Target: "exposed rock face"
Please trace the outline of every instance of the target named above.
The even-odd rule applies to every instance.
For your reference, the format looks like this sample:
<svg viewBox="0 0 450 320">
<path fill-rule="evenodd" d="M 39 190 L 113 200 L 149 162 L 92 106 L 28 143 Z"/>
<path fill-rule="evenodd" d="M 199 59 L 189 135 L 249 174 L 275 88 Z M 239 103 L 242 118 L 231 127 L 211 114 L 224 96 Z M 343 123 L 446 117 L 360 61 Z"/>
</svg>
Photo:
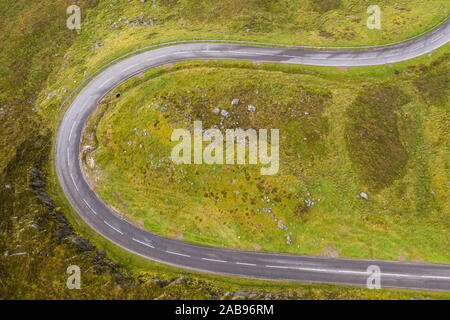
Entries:
<svg viewBox="0 0 450 320">
<path fill-rule="evenodd" d="M 89 240 L 77 235 L 70 224 L 64 216 L 62 211 L 58 210 L 52 198 L 45 190 L 45 182 L 42 177 L 43 173 L 36 167 L 31 168 L 31 189 L 39 200 L 43 203 L 47 210 L 49 219 L 53 221 L 57 229 L 56 241 L 60 242 L 64 242 L 70 245 L 74 245 L 80 252 L 85 252 L 88 257 L 92 259 L 94 270 L 98 273 L 107 272 L 115 277 L 120 284 L 133 284 L 134 280 L 129 276 L 130 274 L 128 270 L 123 271 L 123 266 L 106 258 L 106 254 L 104 250 L 96 250 L 95 246 L 92 245 Z M 30 226 L 39 231 L 39 225 L 35 223 Z M 115 275 L 120 273 L 120 277 Z M 125 272 L 126 276 L 121 274 Z"/>
<path fill-rule="evenodd" d="M 89 240 L 75 234 L 74 230 L 61 211 L 57 209 L 55 204 L 50 195 L 46 193 L 45 186 L 45 182 L 42 177 L 43 173 L 37 168 L 33 167 L 31 171 L 32 180 L 31 183 L 31 188 L 39 200 L 42 201 L 48 212 L 48 217 L 54 222 L 57 227 L 57 235 L 55 240 L 59 242 L 74 246 L 88 259 L 92 262 L 93 272 L 97 274 L 108 273 L 115 279 L 120 286 L 144 289 L 148 286 L 156 284 L 164 292 L 155 299 L 167 299 L 180 298 L 180 289 L 185 297 L 192 292 L 200 293 L 213 299 L 231 300 L 244 299 L 260 300 L 265 299 L 299 299 L 298 293 L 270 293 L 261 291 L 241 290 L 236 292 L 228 291 L 224 291 L 212 287 L 211 283 L 203 280 L 193 279 L 182 276 L 170 279 L 147 278 L 145 275 L 134 276 L 120 264 L 108 259 L 104 250 L 98 250 L 91 244 Z M 20 255 L 27 255 L 30 253 L 24 252 L 11 253 L 7 250 L 4 254 L 5 257 Z M 36 221 L 29 225 L 38 231 L 39 225 Z M 255 245 L 255 249 L 259 251 L 259 247 Z"/>
</svg>

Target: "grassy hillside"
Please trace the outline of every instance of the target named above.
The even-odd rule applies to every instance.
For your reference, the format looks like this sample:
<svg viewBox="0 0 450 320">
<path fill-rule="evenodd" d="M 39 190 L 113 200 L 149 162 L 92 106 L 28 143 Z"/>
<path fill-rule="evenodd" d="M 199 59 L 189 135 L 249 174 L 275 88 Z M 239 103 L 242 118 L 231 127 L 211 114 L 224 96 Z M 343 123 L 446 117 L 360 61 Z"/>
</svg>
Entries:
<svg viewBox="0 0 450 320">
<path fill-rule="evenodd" d="M 183 272 L 147 262 L 138 263 L 134 257 L 118 250 L 91 232 L 73 213 L 58 188 L 52 169 L 51 153 L 55 130 L 61 116 L 57 111 L 61 103 L 80 82 L 104 63 L 132 50 L 148 45 L 177 39 L 210 38 L 264 41 L 313 45 L 370 44 L 400 40 L 426 30 L 448 14 L 447 2 L 433 0 L 411 5 L 408 1 L 379 1 L 386 9 L 383 31 L 367 31 L 365 25 L 365 11 L 367 3 L 343 0 L 330 5 L 325 1 L 174 1 L 162 0 L 142 2 L 137 0 L 116 0 L 110 1 L 80 0 L 75 3 L 82 9 L 82 29 L 80 34 L 66 28 L 66 8 L 74 1 L 58 0 L 47 3 L 28 0 L 0 1 L 0 90 L 0 298 L 159 298 L 219 298 L 227 291 L 237 292 L 241 288 L 269 292 L 287 291 L 288 295 L 278 297 L 311 298 L 412 298 L 445 297 L 445 295 L 388 291 L 372 292 L 361 289 L 326 286 L 306 286 L 287 284 L 268 284 L 213 277 Z M 427 71 L 421 79 L 416 79 L 415 86 L 424 90 L 423 99 L 435 102 L 442 115 L 446 114 L 439 101 L 446 101 L 440 96 L 442 81 L 433 82 L 438 76 L 445 80 L 445 74 L 434 74 Z M 83 290 L 71 292 L 65 288 L 66 268 L 70 263 L 81 266 L 83 277 Z M 132 275 L 112 259 L 133 268 Z M 170 283 L 182 275 L 189 278 L 178 283 Z M 80 234 L 89 238 L 97 247 L 91 245 L 81 238 Z M 435 136 L 435 143 L 442 143 L 441 138 Z M 101 251 L 96 248 L 106 248 L 108 253 Z M 435 179 L 446 179 L 442 174 Z"/>
<path fill-rule="evenodd" d="M 445 172 L 446 149 L 446 118 L 438 119 L 440 112 L 423 101 L 426 91 L 415 86 L 424 73 L 412 64 L 403 75 L 396 76 L 393 70 L 381 76 L 367 75 L 355 77 L 357 70 L 343 72 L 338 82 L 334 73 L 325 68 L 308 69 L 303 67 L 285 66 L 277 70 L 271 65 L 256 66 L 250 63 L 216 62 L 192 64 L 185 63 L 152 71 L 119 87 L 106 98 L 93 118 L 85 138 L 84 159 L 94 185 L 103 199 L 139 225 L 159 234 L 204 244 L 245 249 L 306 254 L 416 261 L 449 262 L 448 247 L 449 224 L 445 180 L 434 178 Z M 170 159 L 171 149 L 176 143 L 169 141 L 174 128 L 192 129 L 194 120 L 202 120 L 204 129 L 216 127 L 225 133 L 225 129 L 244 128 L 266 129 L 275 128 L 280 130 L 280 172 L 273 176 L 260 176 L 260 165 L 175 165 Z M 433 64 L 433 71 L 443 75 L 448 73 L 447 55 L 443 55 Z M 229 117 L 214 113 L 215 108 L 228 111 Z M 434 119 L 433 129 L 422 121 L 429 117 Z M 439 100 L 448 94 L 445 90 L 432 96 Z M 363 199 L 359 194 L 364 191 L 371 197 L 370 201 Z M 441 143 L 433 143 L 435 135 L 442 137 Z M 239 104 L 232 106 L 231 100 L 238 98 Z M 248 111 L 248 105 L 256 106 L 256 111 Z M 120 100 L 114 96 L 117 92 L 121 93 Z"/>
</svg>

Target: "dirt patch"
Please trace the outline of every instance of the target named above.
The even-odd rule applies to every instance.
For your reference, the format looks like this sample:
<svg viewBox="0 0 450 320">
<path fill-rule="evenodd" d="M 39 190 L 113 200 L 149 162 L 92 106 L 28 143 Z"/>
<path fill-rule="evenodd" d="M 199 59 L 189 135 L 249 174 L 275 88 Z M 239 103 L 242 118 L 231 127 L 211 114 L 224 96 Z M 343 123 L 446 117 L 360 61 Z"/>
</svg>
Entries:
<svg viewBox="0 0 450 320">
<path fill-rule="evenodd" d="M 323 249 L 321 255 L 324 256 L 334 258 L 338 258 L 339 256 L 339 254 L 337 248 L 333 246 L 328 246 L 324 248 Z"/>
<path fill-rule="evenodd" d="M 341 0 L 316 0 L 314 1 L 316 9 L 320 12 L 326 12 L 332 10 L 338 9 L 339 8 L 341 4 Z"/>
<path fill-rule="evenodd" d="M 176 239 L 180 241 L 183 241 L 184 237 L 185 236 L 181 233 L 179 233 L 176 235 Z"/>
<path fill-rule="evenodd" d="M 385 85 L 376 85 L 361 91 L 353 104 L 347 109 L 346 114 L 347 121 L 345 131 L 347 150 L 359 176 L 363 183 L 374 191 L 378 191 L 390 185 L 405 173 L 404 169 L 408 160 L 408 154 L 401 142 L 398 127 L 399 120 L 396 113 L 404 105 L 410 101 L 410 97 L 397 87 Z"/>
</svg>

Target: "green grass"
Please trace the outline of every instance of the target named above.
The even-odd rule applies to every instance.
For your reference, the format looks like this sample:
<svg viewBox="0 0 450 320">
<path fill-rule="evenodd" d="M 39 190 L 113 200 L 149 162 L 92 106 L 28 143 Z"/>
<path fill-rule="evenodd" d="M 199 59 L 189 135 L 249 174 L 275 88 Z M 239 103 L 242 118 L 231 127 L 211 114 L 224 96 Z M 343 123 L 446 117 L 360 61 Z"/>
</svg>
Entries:
<svg viewBox="0 0 450 320">
<path fill-rule="evenodd" d="M 408 161 L 408 153 L 402 144 L 398 130 L 397 117 L 396 112 L 400 111 L 403 106 L 410 102 L 410 98 L 397 87 L 386 86 L 370 87 L 360 92 L 346 114 L 347 122 L 345 130 L 346 140 L 346 146 L 352 161 L 357 168 L 361 181 L 375 191 L 389 186 L 404 174 L 404 169 Z"/>
<path fill-rule="evenodd" d="M 128 52 L 155 44 L 178 40 L 207 39 L 239 40 L 300 45 L 318 45 L 343 46 L 380 44 L 405 39 L 421 33 L 443 20 L 449 13 L 444 1 L 435 0 L 412 4 L 407 1 L 383 1 L 378 3 L 383 9 L 383 30 L 369 30 L 366 25 L 366 9 L 372 3 L 356 1 L 342 1 L 339 9 L 322 12 L 318 9 L 314 0 L 306 1 L 261 1 L 257 0 L 245 1 L 229 0 L 220 2 L 208 0 L 201 1 L 187 0 L 178 2 L 157 2 L 154 6 L 151 2 L 135 4 L 119 1 L 114 2 L 112 7 L 107 3 L 100 3 L 92 10 L 83 10 L 87 16 L 83 19 L 82 31 L 76 43 L 66 53 L 65 61 L 59 73 L 53 73 L 49 81 L 49 87 L 40 97 L 46 117 L 53 120 L 51 113 L 58 109 L 58 105 L 84 79 L 106 63 Z M 124 21 L 141 23 L 140 17 L 148 24 L 150 20 L 154 21 L 153 27 L 147 26 L 132 27 Z M 58 93 L 54 98 L 45 99 L 48 92 Z M 57 90 L 67 90 L 63 94 Z M 111 28 L 115 22 L 117 27 Z M 104 46 L 98 47 L 99 42 Z"/>
<path fill-rule="evenodd" d="M 257 65 L 244 62 L 210 62 L 182 63 L 153 70 L 122 85 L 107 97 L 91 121 L 99 130 L 89 127 L 85 143 L 95 147 L 83 156 L 93 166 L 88 170 L 101 197 L 139 225 L 159 234 L 198 243 L 253 250 L 262 250 L 305 254 L 418 261 L 448 262 L 448 225 L 444 180 L 435 178 L 445 171 L 445 142 L 431 144 L 430 135 L 446 135 L 444 119 L 436 119 L 432 129 L 422 122 L 425 117 L 436 117 L 435 110 L 425 115 L 422 90 L 416 92 L 416 82 L 430 66 L 404 63 L 393 67 L 357 68 L 343 72 L 336 69 L 295 66 Z M 256 166 L 174 166 L 168 158 L 171 148 L 170 136 L 173 128 L 191 126 L 193 120 L 202 120 L 204 129 L 217 125 L 221 128 L 279 128 L 281 132 L 281 165 L 279 174 L 273 177 L 261 177 Z M 436 73 L 446 66 L 446 55 L 441 54 L 432 66 Z M 232 116 L 223 121 L 211 111 L 216 107 L 228 110 Z M 255 114 L 248 114 L 247 104 L 258 106 Z M 358 196 L 362 190 L 373 199 L 369 202 Z M 230 101 L 235 98 L 241 99 L 240 105 L 232 107 Z M 397 75 L 393 72 L 399 67 L 407 71 Z M 307 200 L 316 202 L 312 207 L 304 205 Z M 289 230 L 277 227 L 280 220 Z M 292 245 L 286 245 L 288 234 L 292 240 Z M 121 99 L 114 98 L 115 92 L 121 92 Z"/>
<path fill-rule="evenodd" d="M 153 44 L 185 39 L 222 39 L 260 41 L 305 45 L 354 45 L 377 44 L 405 39 L 426 30 L 442 20 L 448 13 L 446 2 L 434 0 L 412 5 L 407 1 L 382 1 L 383 27 L 381 31 L 369 31 L 365 25 L 367 3 L 358 1 L 341 1 L 339 8 L 327 11 L 313 1 L 163 1 L 141 3 L 115 0 L 110 2 L 92 0 L 76 1 L 82 10 L 83 20 L 81 34 L 66 29 L 68 1 L 56 0 L 49 4 L 27 0 L 0 2 L 0 40 L 2 47 L 0 54 L 0 253 L 0 298 L 62 299 L 67 298 L 156 298 L 165 293 L 170 297 L 182 297 L 186 289 L 190 298 L 212 298 L 216 289 L 238 288 L 245 285 L 264 290 L 275 290 L 275 285 L 252 281 L 228 279 L 236 285 L 226 285 L 224 278 L 195 274 L 196 283 L 175 288 L 179 291 L 147 285 L 124 285 L 108 272 L 98 272 L 95 252 L 80 252 L 67 240 L 58 240 L 59 226 L 53 219 L 60 210 L 69 218 L 76 231 L 92 239 L 98 247 L 106 248 L 110 256 L 133 270 L 133 279 L 145 272 L 144 280 L 150 277 L 170 278 L 178 276 L 178 270 L 151 263 L 119 250 L 88 228 L 71 210 L 57 184 L 52 167 L 52 142 L 62 114 L 57 112 L 62 102 L 85 78 L 104 64 L 125 53 Z M 432 149 L 445 143 L 445 135 L 435 134 L 446 130 L 443 88 L 446 83 L 432 81 L 437 77 L 430 76 L 425 83 L 415 82 L 417 94 L 425 101 L 434 100 L 423 131 L 427 143 L 429 163 L 421 167 L 424 179 L 441 199 L 445 197 L 447 190 L 442 187 L 448 179 L 445 169 L 446 158 Z M 387 291 L 373 292 L 356 288 L 305 285 L 299 292 L 299 298 L 412 298 L 446 297 L 445 295 Z M 44 170 L 43 179 L 47 178 L 47 187 L 60 207 L 49 211 L 30 189 L 31 178 L 30 174 L 33 166 Z M 83 271 L 83 290 L 77 292 L 65 290 L 66 268 L 68 264 L 79 264 Z M 393 76 L 392 69 L 385 68 L 345 71 L 348 76 L 362 79 L 368 74 L 378 78 Z M 324 73 L 332 75 L 336 80 L 344 77 L 340 70 L 305 67 L 296 70 L 316 75 Z M 155 20 L 154 27 L 132 27 L 123 23 L 125 17 L 136 22 L 135 17 Z M 284 71 L 288 67 L 277 65 L 267 65 L 272 70 Z M 30 254 L 21 256 L 4 256 L 6 250 L 11 254 L 22 251 Z M 434 210 L 444 210 L 446 205 L 436 201 Z M 433 167 L 434 177 L 429 179 L 428 167 Z M 40 224 L 40 231 L 28 226 L 32 223 Z M 417 204 L 422 208 L 430 204 L 428 200 Z M 445 81 L 445 72 L 439 71 L 439 77 Z M 122 267 L 112 271 L 126 274 Z M 112 29 L 110 20 L 120 27 Z M 434 55 L 420 61 L 434 60 Z M 404 63 L 395 68 L 403 70 Z M 202 279 L 207 279 L 208 283 L 201 283 Z"/>
<path fill-rule="evenodd" d="M 140 282 L 141 286 L 131 288 L 126 288 L 103 282 L 104 291 L 96 289 L 98 283 L 106 280 L 92 279 L 91 287 L 96 290 L 92 293 L 94 298 L 110 298 L 125 297 L 138 299 L 156 297 L 164 294 L 164 299 L 217 299 L 217 291 L 221 297 L 226 291 L 236 292 L 240 290 L 248 290 L 259 293 L 285 294 L 291 299 L 311 300 L 320 299 L 334 300 L 353 299 L 371 300 L 380 299 L 401 299 L 405 300 L 418 299 L 422 300 L 433 299 L 449 299 L 449 293 L 386 289 L 376 290 L 370 290 L 365 288 L 334 285 L 304 283 L 292 281 L 265 281 L 254 279 L 247 279 L 236 277 L 221 276 L 182 269 L 154 262 L 131 253 L 119 247 L 100 236 L 82 221 L 74 210 L 69 209 L 67 215 L 70 221 L 81 235 L 89 239 L 98 249 L 103 249 L 108 253 L 108 257 L 127 267 Z M 150 279 L 160 279 L 164 281 L 170 281 L 183 276 L 190 280 L 186 283 L 169 288 L 162 289 L 157 285 L 142 285 Z M 53 195 L 61 195 L 58 204 L 62 207 L 70 207 L 67 201 L 61 196 L 62 190 L 56 185 L 51 191 Z M 75 299 L 84 298 L 86 290 L 80 293 L 66 290 L 67 298 Z M 51 290 L 58 290 L 56 286 L 51 286 Z M 59 295 L 55 291 L 55 296 Z"/>
</svg>

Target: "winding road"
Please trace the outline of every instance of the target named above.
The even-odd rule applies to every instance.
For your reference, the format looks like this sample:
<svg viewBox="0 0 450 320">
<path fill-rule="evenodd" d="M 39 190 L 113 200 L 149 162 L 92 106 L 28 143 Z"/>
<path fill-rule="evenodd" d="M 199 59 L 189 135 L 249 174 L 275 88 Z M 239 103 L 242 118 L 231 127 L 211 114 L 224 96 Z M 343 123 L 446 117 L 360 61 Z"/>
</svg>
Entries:
<svg viewBox="0 0 450 320">
<path fill-rule="evenodd" d="M 137 227 L 116 214 L 102 202 L 88 184 L 81 168 L 80 153 L 80 142 L 83 129 L 90 115 L 104 96 L 113 89 L 131 77 L 143 71 L 166 64 L 185 60 L 206 59 L 226 59 L 341 67 L 365 66 L 389 64 L 410 59 L 430 52 L 446 44 L 450 39 L 450 24 L 448 20 L 436 30 L 416 40 L 399 45 L 375 50 L 351 51 L 285 49 L 218 43 L 195 43 L 167 46 L 135 55 L 110 66 L 93 78 L 79 93 L 65 112 L 57 134 L 55 150 L 55 167 L 60 184 L 69 202 L 84 221 L 97 232 L 110 241 L 128 251 L 151 260 L 182 268 L 216 274 L 272 280 L 284 280 L 365 286 L 369 275 L 367 271 L 368 266 L 375 265 L 381 269 L 381 287 L 386 288 L 397 288 L 450 291 L 450 265 L 440 264 L 398 262 L 377 260 L 343 259 L 259 252 L 251 252 L 196 245 L 159 236 Z"/>
</svg>

